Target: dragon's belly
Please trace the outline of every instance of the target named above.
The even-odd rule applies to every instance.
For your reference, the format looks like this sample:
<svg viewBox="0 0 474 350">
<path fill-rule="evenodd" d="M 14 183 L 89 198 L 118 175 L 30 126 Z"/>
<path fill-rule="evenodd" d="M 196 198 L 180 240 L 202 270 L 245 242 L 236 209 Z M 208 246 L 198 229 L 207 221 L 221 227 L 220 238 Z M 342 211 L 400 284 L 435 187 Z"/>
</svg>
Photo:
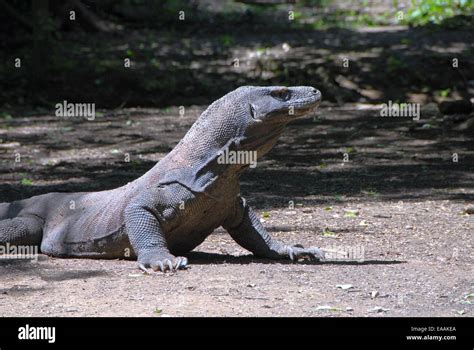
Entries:
<svg viewBox="0 0 474 350">
<path fill-rule="evenodd" d="M 163 226 L 168 246 L 171 252 L 175 254 L 183 254 L 192 250 L 204 241 L 216 228 L 220 227 L 234 210 L 237 197 L 239 191 L 238 182 L 234 183 L 219 181 L 206 193 L 193 194 L 188 200 L 184 202 L 184 209 L 177 211 L 171 220 L 165 222 Z"/>
<path fill-rule="evenodd" d="M 217 228 L 223 224 L 230 211 L 230 204 L 226 202 L 218 202 L 205 199 L 200 201 L 199 205 L 195 205 L 191 204 L 187 213 L 183 213 L 184 215 L 176 220 L 179 223 L 172 222 L 165 226 L 165 234 L 168 246 L 170 250 L 173 254 L 183 254 L 192 250 L 200 244 Z"/>
</svg>

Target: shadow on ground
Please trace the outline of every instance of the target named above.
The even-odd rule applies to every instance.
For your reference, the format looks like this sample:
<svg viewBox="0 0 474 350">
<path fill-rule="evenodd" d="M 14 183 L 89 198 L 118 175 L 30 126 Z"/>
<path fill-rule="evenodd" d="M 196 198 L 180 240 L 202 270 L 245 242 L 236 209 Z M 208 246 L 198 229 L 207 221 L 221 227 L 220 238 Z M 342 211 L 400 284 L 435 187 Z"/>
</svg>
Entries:
<svg viewBox="0 0 474 350">
<path fill-rule="evenodd" d="M 119 108 L 131 106 L 161 106 L 204 104 L 241 85 L 313 85 L 319 88 L 327 100 L 339 102 L 371 102 L 400 101 L 427 102 L 433 100 L 442 89 L 452 93 L 468 94 L 468 81 L 474 76 L 473 51 L 474 35 L 471 27 L 448 28 L 444 27 L 372 27 L 313 29 L 299 23 L 285 20 L 285 11 L 281 11 L 277 17 L 270 10 L 267 15 L 243 16 L 234 21 L 230 18 L 221 18 L 212 13 L 201 10 L 191 16 L 190 20 L 170 25 L 123 23 L 124 28 L 111 33 L 88 33 L 77 29 L 54 33 L 46 66 L 42 75 L 33 83 L 29 70 L 5 65 L 0 71 L 5 77 L 0 102 L 8 103 L 12 107 L 25 105 L 25 100 L 51 108 L 60 101 L 95 102 L 98 108 Z M 31 46 L 22 35 L 12 36 L 5 30 L 2 41 L 10 62 L 17 57 L 31 57 Z M 124 68 L 124 57 L 131 58 L 131 68 Z M 460 62 L 457 68 L 453 68 L 453 57 Z"/>
<path fill-rule="evenodd" d="M 294 264 L 294 262 L 287 260 L 278 260 L 260 259 L 256 258 L 252 255 L 240 256 L 236 256 L 225 254 L 220 254 L 201 252 L 192 252 L 187 255 L 189 259 L 190 264 L 195 265 L 220 264 L 233 264 L 242 265 L 255 263 L 262 264 Z M 334 260 L 321 262 L 317 261 L 302 260 L 297 263 L 301 265 L 353 265 L 357 266 L 370 265 L 389 265 L 406 263 L 405 261 L 393 260 L 376 260 L 354 261 L 336 261 Z"/>
</svg>

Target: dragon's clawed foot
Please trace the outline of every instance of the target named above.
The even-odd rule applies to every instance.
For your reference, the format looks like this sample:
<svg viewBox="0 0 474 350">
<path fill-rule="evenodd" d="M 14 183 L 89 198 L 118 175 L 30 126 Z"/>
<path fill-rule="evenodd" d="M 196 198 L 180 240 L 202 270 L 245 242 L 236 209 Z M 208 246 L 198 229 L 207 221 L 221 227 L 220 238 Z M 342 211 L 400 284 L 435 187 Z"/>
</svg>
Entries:
<svg viewBox="0 0 474 350">
<path fill-rule="evenodd" d="M 308 258 L 311 260 L 322 261 L 325 259 L 325 255 L 323 251 L 319 248 L 315 247 L 304 248 L 303 246 L 299 245 L 296 245 L 292 246 L 288 246 L 286 247 L 288 256 L 292 261 L 296 261 L 301 258 Z"/>
<path fill-rule="evenodd" d="M 173 272 L 180 269 L 185 269 L 188 263 L 187 257 L 176 257 L 168 253 L 166 254 L 145 254 L 139 257 L 138 262 L 140 269 L 146 273 L 150 274 L 155 271 L 168 272 Z"/>
</svg>

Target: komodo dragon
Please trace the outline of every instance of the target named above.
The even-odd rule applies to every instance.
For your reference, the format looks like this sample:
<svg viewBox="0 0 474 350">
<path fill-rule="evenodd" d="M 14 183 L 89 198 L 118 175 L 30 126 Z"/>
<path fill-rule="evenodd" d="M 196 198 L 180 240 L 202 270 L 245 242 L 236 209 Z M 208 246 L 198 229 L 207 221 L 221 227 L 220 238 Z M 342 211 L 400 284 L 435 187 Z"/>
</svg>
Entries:
<svg viewBox="0 0 474 350">
<path fill-rule="evenodd" d="M 116 189 L 98 192 L 68 193 L 50 193 L 12 202 L 0 204 L 0 245 L 30 245 L 39 246 L 42 253 L 56 257 L 87 258 L 137 258 L 139 268 L 149 273 L 156 271 L 172 271 L 187 267 L 187 258 L 182 256 L 203 242 L 217 227 L 222 226 L 240 246 L 250 251 L 257 257 L 272 259 L 288 258 L 294 260 L 305 257 L 317 260 L 325 259 L 323 252 L 316 247 L 304 248 L 300 245 L 289 246 L 271 238 L 254 212 L 240 195 L 239 176 L 249 165 L 222 161 L 222 152 L 257 152 L 258 158 L 270 151 L 288 123 L 311 113 L 319 104 L 322 94 L 314 87 L 258 87 L 244 86 L 233 91 L 211 104 L 201 115 L 177 146 L 144 175 L 134 181 Z"/>
</svg>

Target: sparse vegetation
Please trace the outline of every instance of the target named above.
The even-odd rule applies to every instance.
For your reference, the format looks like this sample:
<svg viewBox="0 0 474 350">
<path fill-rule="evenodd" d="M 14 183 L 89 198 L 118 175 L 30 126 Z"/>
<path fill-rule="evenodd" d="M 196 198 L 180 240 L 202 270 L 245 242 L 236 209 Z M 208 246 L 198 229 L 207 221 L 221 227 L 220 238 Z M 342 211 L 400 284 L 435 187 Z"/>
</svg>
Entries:
<svg viewBox="0 0 474 350">
<path fill-rule="evenodd" d="M 474 13 L 474 2 L 471 0 L 411 0 L 410 8 L 409 6 L 405 22 L 414 25 L 424 25 L 429 23 L 436 24 L 441 24 L 448 19 L 457 16 L 472 16 Z"/>
</svg>

